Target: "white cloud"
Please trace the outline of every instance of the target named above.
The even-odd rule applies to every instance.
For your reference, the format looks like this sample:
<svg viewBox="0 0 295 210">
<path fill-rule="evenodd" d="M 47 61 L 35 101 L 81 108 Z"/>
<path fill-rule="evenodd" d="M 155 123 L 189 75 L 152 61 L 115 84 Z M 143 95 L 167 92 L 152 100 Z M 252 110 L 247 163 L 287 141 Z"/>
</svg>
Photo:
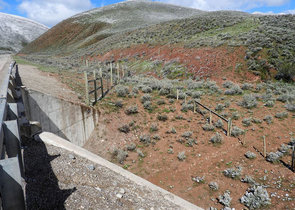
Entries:
<svg viewBox="0 0 295 210">
<path fill-rule="evenodd" d="M 240 1 L 234 0 L 181 0 L 183 1 L 175 0 L 159 0 L 159 1 L 183 6 L 188 7 L 190 7 L 202 10 L 210 10 L 208 11 L 217 10 L 245 10 L 263 6 L 280 6 L 285 4 L 289 2 L 291 0 L 238 0 Z"/>
<path fill-rule="evenodd" d="M 284 11 L 286 12 L 284 13 L 291 14 L 295 14 L 295 9 L 291 10 Z"/>
<path fill-rule="evenodd" d="M 19 10 L 26 13 L 27 17 L 31 19 L 44 24 L 48 26 L 52 26 L 65 19 L 76 14 L 87 10 L 93 7 L 90 1 L 91 0 L 37 0 L 24 0 L 19 6 Z"/>
</svg>

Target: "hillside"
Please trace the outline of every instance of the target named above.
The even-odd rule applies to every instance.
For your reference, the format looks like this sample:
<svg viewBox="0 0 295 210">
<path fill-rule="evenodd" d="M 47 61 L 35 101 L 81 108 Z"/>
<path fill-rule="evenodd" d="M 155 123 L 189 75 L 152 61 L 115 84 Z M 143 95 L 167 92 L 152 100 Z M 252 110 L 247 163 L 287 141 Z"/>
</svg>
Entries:
<svg viewBox="0 0 295 210">
<path fill-rule="evenodd" d="M 83 147 L 92 152 L 205 209 L 224 209 L 228 208 L 243 209 L 295 209 L 295 182 L 292 158 L 292 146 L 295 146 L 295 87 L 294 83 L 295 67 L 294 63 L 295 47 L 295 16 L 290 15 L 268 16 L 256 15 L 234 11 L 224 11 L 206 12 L 146 1 L 128 1 L 79 14 L 62 22 L 23 49 L 17 58 L 20 62 L 36 64 L 41 70 L 47 71 L 73 89 L 82 101 L 88 103 L 85 91 L 85 71 L 88 72 L 89 91 L 94 89 L 93 76 L 101 72 L 104 95 L 94 106 L 100 111 L 99 124 L 92 136 Z M 174 16 L 169 16 L 178 10 L 183 12 Z M 89 99 L 95 98 L 93 93 Z"/>
<path fill-rule="evenodd" d="M 187 52 L 192 49 L 203 50 L 213 49 L 213 54 L 226 50 L 229 56 L 222 57 L 225 60 L 231 60 L 231 53 L 239 47 L 240 58 L 234 60 L 231 65 L 208 65 L 200 58 L 201 65 L 193 65 L 195 60 L 189 60 L 181 61 L 192 74 L 197 74 L 200 69 L 210 69 L 210 71 L 225 71 L 231 68 L 237 72 L 250 70 L 254 75 L 258 75 L 264 80 L 275 78 L 290 81 L 294 77 L 295 29 L 295 15 L 270 16 L 252 15 L 244 12 L 228 11 L 206 12 L 159 3 L 144 1 L 128 1 L 81 13 L 60 23 L 22 50 L 21 54 L 28 54 L 26 58 L 44 65 L 54 65 L 58 64 L 58 68 L 67 69 L 78 68 L 81 64 L 81 60 L 90 59 L 103 61 L 115 58 L 120 60 L 127 59 L 121 54 L 122 49 L 129 50 L 137 46 L 147 46 L 146 50 L 152 50 L 153 47 L 166 46 L 174 52 L 179 47 L 184 47 Z M 166 59 L 180 59 L 181 56 L 172 57 Z M 48 55 L 52 56 L 49 62 Z M 29 57 L 34 54 L 34 58 Z M 135 51 L 134 55 L 139 54 Z"/>
<path fill-rule="evenodd" d="M 160 23 L 171 20 L 187 18 L 203 12 L 198 10 L 155 2 L 143 1 L 128 1 L 116 4 L 94 9 L 74 16 L 60 23 L 51 29 L 37 40 L 27 47 L 22 51 L 26 53 L 39 52 L 49 52 L 56 53 L 56 49 L 60 53 L 76 51 L 78 49 L 84 48 L 92 44 L 100 41 L 115 34 L 133 30 L 151 25 Z"/>
<path fill-rule="evenodd" d="M 21 17 L 7 14 L 3 13 L 0 13 L 0 52 L 1 54 L 6 53 L 15 53 L 22 49 L 22 48 L 48 30 L 48 27 L 28 19 Z"/>
</svg>

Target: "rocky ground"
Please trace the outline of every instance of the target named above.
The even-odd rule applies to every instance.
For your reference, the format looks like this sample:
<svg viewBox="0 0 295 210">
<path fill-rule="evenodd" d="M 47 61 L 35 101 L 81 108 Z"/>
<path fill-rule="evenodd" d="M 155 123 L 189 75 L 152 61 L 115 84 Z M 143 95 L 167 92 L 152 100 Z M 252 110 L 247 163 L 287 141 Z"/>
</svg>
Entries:
<svg viewBox="0 0 295 210">
<path fill-rule="evenodd" d="M 180 207 L 168 201 L 159 193 L 150 190 L 143 186 L 140 186 L 104 167 L 93 163 L 85 159 L 75 155 L 65 150 L 39 142 L 28 139 L 24 141 L 24 156 L 26 180 L 26 193 L 27 209 L 181 209 Z"/>
</svg>

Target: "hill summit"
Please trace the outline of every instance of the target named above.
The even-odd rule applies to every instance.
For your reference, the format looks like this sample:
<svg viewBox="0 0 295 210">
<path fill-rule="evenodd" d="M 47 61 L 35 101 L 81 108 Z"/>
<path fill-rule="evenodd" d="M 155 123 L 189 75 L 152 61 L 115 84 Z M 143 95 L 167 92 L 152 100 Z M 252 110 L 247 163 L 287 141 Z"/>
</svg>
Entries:
<svg viewBox="0 0 295 210">
<path fill-rule="evenodd" d="M 25 18 L 13 15 L 6 14 L 4 13 L 0 13 L 0 53 L 13 53 L 17 52 L 22 49 L 22 48 L 48 30 L 48 27 L 45 26 L 41 24 Z"/>
</svg>

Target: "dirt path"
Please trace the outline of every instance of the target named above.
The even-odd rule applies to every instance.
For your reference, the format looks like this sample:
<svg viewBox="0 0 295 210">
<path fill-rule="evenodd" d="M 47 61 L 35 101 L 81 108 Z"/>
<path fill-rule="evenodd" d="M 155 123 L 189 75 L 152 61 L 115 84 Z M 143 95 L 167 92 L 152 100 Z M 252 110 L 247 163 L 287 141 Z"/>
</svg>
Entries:
<svg viewBox="0 0 295 210">
<path fill-rule="evenodd" d="M 19 66 L 19 70 L 22 81 L 25 86 L 29 89 L 37 91 L 57 97 L 69 101 L 76 102 L 80 102 L 80 101 L 74 91 L 73 91 L 66 85 L 59 81 L 58 76 L 48 72 L 43 72 L 39 70 L 38 69 L 38 68 L 30 65 L 26 65 L 20 64 Z"/>
</svg>

